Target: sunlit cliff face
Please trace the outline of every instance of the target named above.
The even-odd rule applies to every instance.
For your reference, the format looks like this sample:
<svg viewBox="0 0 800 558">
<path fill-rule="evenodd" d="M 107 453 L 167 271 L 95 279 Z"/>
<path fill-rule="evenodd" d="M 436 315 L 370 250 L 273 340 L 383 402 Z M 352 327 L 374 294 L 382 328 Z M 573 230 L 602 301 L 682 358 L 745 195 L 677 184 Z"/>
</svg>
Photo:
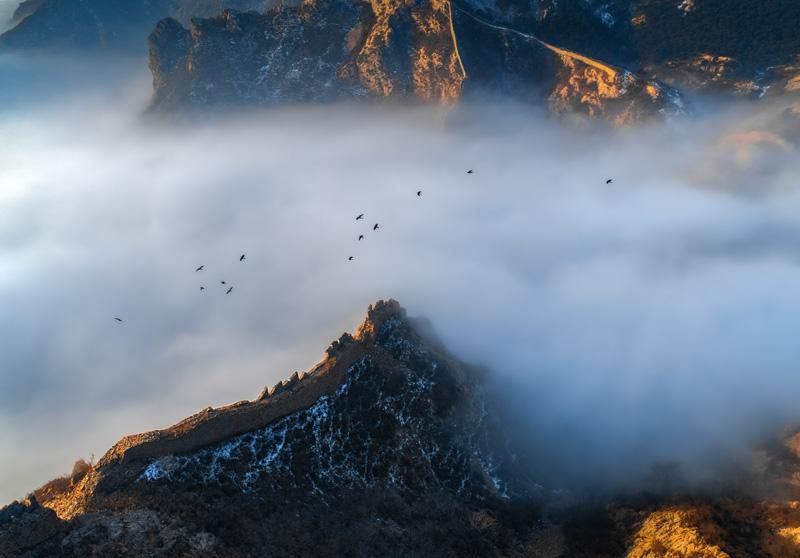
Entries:
<svg viewBox="0 0 800 558">
<path fill-rule="evenodd" d="M 81 91 L 78 100 L 3 113 L 0 133 L 16 140 L 0 153 L 0 332 L 8 342 L 0 345 L 0 470 L 4 479 L 0 499 L 9 500 L 63 471 L 79 456 L 99 455 L 123 434 L 164 426 L 207 406 L 255 397 L 263 387 L 319 360 L 319 348 L 359 323 L 365 303 L 390 296 L 402 301 L 412 315 L 427 316 L 456 356 L 489 366 L 501 392 L 506 381 L 526 404 L 525 426 L 557 451 L 547 468 L 579 474 L 588 462 L 599 477 L 617 469 L 636 472 L 665 457 L 701 465 L 708 453 L 735 452 L 767 427 L 795 416 L 800 273 L 796 262 L 798 198 L 796 140 L 777 106 L 768 113 L 721 112 L 668 126 L 632 128 L 612 135 L 590 127 L 572 130 L 518 105 L 463 106 L 454 110 L 380 110 L 335 106 L 223 115 L 199 122 L 144 119 L 136 106 L 95 103 L 101 97 Z M 775 133 L 789 146 L 770 151 L 768 169 L 742 158 L 734 174 L 726 163 L 742 146 L 722 139 L 755 131 Z M 220 281 L 236 288 L 226 296 Z"/>
</svg>

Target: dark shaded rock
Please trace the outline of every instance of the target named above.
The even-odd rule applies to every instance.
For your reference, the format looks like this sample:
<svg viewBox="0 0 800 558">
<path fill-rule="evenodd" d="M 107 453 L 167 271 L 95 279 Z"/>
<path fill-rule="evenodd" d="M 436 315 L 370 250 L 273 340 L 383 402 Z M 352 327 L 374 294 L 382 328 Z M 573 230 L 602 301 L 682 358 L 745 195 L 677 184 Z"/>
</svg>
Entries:
<svg viewBox="0 0 800 558">
<path fill-rule="evenodd" d="M 44 546 L 52 539 L 65 531 L 65 526 L 51 509 L 41 506 L 32 494 L 22 502 L 14 502 L 0 510 L 0 557 L 22 556 L 27 551 Z"/>
</svg>

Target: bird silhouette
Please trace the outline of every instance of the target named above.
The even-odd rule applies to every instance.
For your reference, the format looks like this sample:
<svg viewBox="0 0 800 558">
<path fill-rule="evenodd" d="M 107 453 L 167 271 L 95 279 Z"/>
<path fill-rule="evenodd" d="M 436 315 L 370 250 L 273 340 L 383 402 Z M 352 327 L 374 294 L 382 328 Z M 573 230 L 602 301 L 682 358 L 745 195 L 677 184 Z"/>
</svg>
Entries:
<svg viewBox="0 0 800 558">
<path fill-rule="evenodd" d="M 379 228 L 379 224 L 377 222 L 373 227 L 373 231 L 377 230 Z"/>
<path fill-rule="evenodd" d="M 418 191 L 417 191 L 416 195 L 419 197 L 421 197 L 422 193 L 422 191 L 420 190 Z"/>
<path fill-rule="evenodd" d="M 120 318 L 116 317 L 112 318 L 118 322 L 122 322 L 124 321 Z"/>
<path fill-rule="evenodd" d="M 221 281 L 219 282 L 223 285 L 226 285 L 227 284 L 226 281 Z"/>
<path fill-rule="evenodd" d="M 611 178 L 607 179 L 605 183 L 608 184 L 610 184 L 614 181 L 612 180 L 614 179 Z"/>
<path fill-rule="evenodd" d="M 246 255 L 244 254 L 242 254 L 239 260 L 240 262 L 245 260 L 246 259 Z"/>
<path fill-rule="evenodd" d="M 195 272 L 198 272 L 203 270 L 204 269 L 204 265 L 202 265 L 197 268 L 196 268 Z"/>
<path fill-rule="evenodd" d="M 226 292 L 226 294 L 230 294 L 232 291 L 233 289 L 232 285 Z"/>
<path fill-rule="evenodd" d="M 354 256 L 350 256 L 349 258 L 348 256 L 348 261 L 352 261 L 354 260 Z"/>
<path fill-rule="evenodd" d="M 205 290 L 205 286 L 200 286 L 200 291 L 204 291 Z"/>
<path fill-rule="evenodd" d="M 359 214 L 356 218 L 357 222 L 359 220 L 362 220 L 364 216 L 363 212 L 362 214 Z"/>
<path fill-rule="evenodd" d="M 361 233 L 358 237 L 358 241 L 360 241 L 364 239 L 364 235 L 362 234 Z"/>
<path fill-rule="evenodd" d="M 472 174 L 475 172 L 471 169 L 470 168 L 467 172 L 467 174 Z"/>
</svg>

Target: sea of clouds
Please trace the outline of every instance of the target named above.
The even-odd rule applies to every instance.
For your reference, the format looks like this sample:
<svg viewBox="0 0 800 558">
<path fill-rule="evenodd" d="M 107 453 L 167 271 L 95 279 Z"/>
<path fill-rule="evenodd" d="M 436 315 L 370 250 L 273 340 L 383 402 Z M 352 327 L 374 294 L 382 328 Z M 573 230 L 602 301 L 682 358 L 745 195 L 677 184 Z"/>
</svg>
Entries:
<svg viewBox="0 0 800 558">
<path fill-rule="evenodd" d="M 317 362 L 329 341 L 359 324 L 369 302 L 396 297 L 412 315 L 428 317 L 453 354 L 488 367 L 501 393 L 506 385 L 523 427 L 549 451 L 542 477 L 627 475 L 662 459 L 697 464 L 710 457 L 738 453 L 769 428 L 798 418 L 800 294 L 800 164 L 790 119 L 779 105 L 720 107 L 689 119 L 614 131 L 603 127 L 566 125 L 519 105 L 470 106 L 457 109 L 390 109 L 338 106 L 218 114 L 190 119 L 144 114 L 150 83 L 142 75 L 107 88 L 80 83 L 57 95 L 37 81 L 36 95 L 7 94 L 0 116 L 0 479 L 0 502 L 16 498 L 69 468 L 76 458 L 100 455 L 122 435 L 168 425 L 204 407 L 255 397 L 261 388 Z"/>
</svg>

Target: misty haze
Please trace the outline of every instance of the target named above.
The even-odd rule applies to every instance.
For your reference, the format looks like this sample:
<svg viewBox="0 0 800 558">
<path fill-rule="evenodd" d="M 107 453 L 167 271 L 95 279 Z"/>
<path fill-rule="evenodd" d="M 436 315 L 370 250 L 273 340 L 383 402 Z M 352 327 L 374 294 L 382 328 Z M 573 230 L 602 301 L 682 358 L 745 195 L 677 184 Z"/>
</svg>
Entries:
<svg viewBox="0 0 800 558">
<path fill-rule="evenodd" d="M 262 1 L 125 0 L 117 7 L 94 0 L 0 2 L 0 443 L 0 556 L 293 556 L 800 557 L 800 344 L 795 339 L 800 321 L 800 41 L 773 39 L 800 15 L 793 3 L 769 0 L 760 9 L 734 8 L 723 18 L 722 0 L 512 3 L 512 8 L 472 2 L 384 7 L 333 0 L 272 8 Z M 684 29 L 679 41 L 661 29 Z M 719 18 L 719 34 L 705 34 Z"/>
</svg>

